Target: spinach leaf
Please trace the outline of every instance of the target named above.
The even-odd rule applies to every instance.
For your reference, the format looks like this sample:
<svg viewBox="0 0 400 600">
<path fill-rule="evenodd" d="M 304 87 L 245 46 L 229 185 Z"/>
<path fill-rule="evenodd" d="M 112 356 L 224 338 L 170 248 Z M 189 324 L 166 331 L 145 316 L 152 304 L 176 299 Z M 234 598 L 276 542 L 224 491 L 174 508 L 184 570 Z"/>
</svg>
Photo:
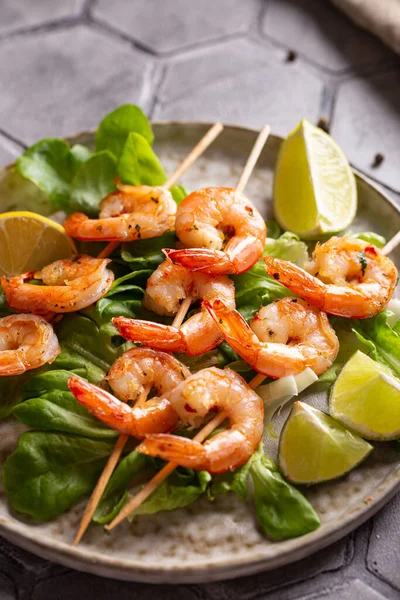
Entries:
<svg viewBox="0 0 400 600">
<path fill-rule="evenodd" d="M 0 377 L 0 418 L 3 418 L 9 415 L 12 411 L 14 407 L 24 400 L 21 392 L 21 388 L 25 381 L 28 381 L 34 371 L 32 370 L 16 376 L 6 377 Z"/>
<path fill-rule="evenodd" d="M 118 159 L 122 152 L 127 139 L 130 133 L 138 133 L 151 145 L 153 142 L 154 136 L 149 122 L 146 116 L 139 107 L 131 104 L 127 104 L 119 107 L 103 118 L 98 127 L 96 134 L 96 151 L 108 150 Z"/>
<path fill-rule="evenodd" d="M 65 371 L 50 371 L 38 375 L 29 380 L 22 390 L 23 395 L 28 399 L 14 408 L 13 413 L 16 418 L 23 423 L 36 429 L 57 431 L 82 435 L 93 438 L 106 439 L 114 439 L 119 436 L 117 432 L 109 428 L 89 413 L 87 409 L 79 403 L 68 389 L 67 382 L 72 373 Z M 47 387 L 49 391 L 44 391 Z"/>
<path fill-rule="evenodd" d="M 17 162 L 17 170 L 21 176 L 35 183 L 42 191 L 46 193 L 51 201 L 57 209 L 68 210 L 70 188 L 70 184 L 74 177 L 80 165 L 79 161 L 82 153 L 78 151 L 78 159 L 76 156 L 77 152 L 72 152 L 68 143 L 63 140 L 54 138 L 48 138 L 38 142 L 26 150 L 19 158 Z"/>
<path fill-rule="evenodd" d="M 51 520 L 63 513 L 82 497 L 89 495 L 94 487 L 112 449 L 114 441 L 97 440 L 72 434 L 29 431 L 20 437 L 17 449 L 5 462 L 2 475 L 3 483 L 10 504 L 14 510 L 41 520 Z"/>
<path fill-rule="evenodd" d="M 257 522 L 268 537 L 275 540 L 297 537 L 315 530 L 320 526 L 320 519 L 311 505 L 301 492 L 284 480 L 272 461 L 264 453 L 257 453 L 250 467 L 250 472 L 254 486 L 254 498 Z"/>
<path fill-rule="evenodd" d="M 111 192 L 115 190 L 115 184 L 116 162 L 112 154 L 107 151 L 103 151 L 94 154 L 81 166 L 71 183 L 71 194 L 68 212 L 83 212 L 90 217 L 98 217 L 100 201 Z"/>
<path fill-rule="evenodd" d="M 144 312 L 142 305 L 142 300 L 145 290 L 147 280 L 153 271 L 149 269 L 135 271 L 116 280 L 106 296 L 97 302 L 97 312 L 102 318 L 109 321 L 115 316 L 123 316 L 131 318 L 139 318 Z"/>
</svg>

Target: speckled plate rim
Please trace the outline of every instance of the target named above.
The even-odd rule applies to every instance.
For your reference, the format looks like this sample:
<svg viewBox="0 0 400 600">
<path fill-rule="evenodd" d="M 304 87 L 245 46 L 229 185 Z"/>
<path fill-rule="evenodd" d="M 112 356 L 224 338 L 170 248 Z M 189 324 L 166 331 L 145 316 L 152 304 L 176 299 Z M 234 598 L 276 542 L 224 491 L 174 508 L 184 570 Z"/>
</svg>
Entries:
<svg viewBox="0 0 400 600">
<path fill-rule="evenodd" d="M 268 546 L 265 551 L 255 551 L 250 560 L 243 562 L 243 558 L 228 557 L 210 561 L 186 563 L 183 569 L 169 566 L 146 564 L 142 562 L 117 559 L 85 549 L 77 548 L 56 540 L 42 540 L 38 537 L 27 537 L 27 526 L 35 533 L 36 526 L 30 526 L 12 516 L 8 519 L 0 516 L 0 534 L 9 541 L 44 558 L 78 570 L 122 580 L 155 583 L 201 583 L 226 579 L 231 579 L 277 568 L 301 559 L 333 543 L 358 527 L 385 505 L 400 489 L 400 464 L 382 481 L 373 498 L 360 501 L 345 515 L 323 525 L 316 531 L 301 537 L 285 541 L 284 547 Z M 371 187 L 380 199 L 400 215 L 400 208 L 369 178 L 353 168 L 359 182 L 367 187 Z M 171 127 L 211 127 L 212 123 L 192 121 L 153 121 L 152 125 Z M 226 124 L 225 129 L 257 134 L 257 130 L 241 126 Z M 93 135 L 94 131 L 87 130 L 66 139 L 72 143 L 85 136 Z M 283 137 L 271 134 L 271 138 L 282 141 Z M 0 170 L 0 172 L 13 166 L 9 165 Z"/>
</svg>

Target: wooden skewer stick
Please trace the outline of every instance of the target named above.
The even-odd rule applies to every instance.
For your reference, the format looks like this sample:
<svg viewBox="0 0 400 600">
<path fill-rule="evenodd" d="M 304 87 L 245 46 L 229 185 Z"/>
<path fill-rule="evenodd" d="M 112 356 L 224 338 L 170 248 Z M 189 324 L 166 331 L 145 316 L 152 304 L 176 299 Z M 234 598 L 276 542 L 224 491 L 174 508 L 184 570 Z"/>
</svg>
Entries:
<svg viewBox="0 0 400 600">
<path fill-rule="evenodd" d="M 392 238 L 384 247 L 381 252 L 385 255 L 387 255 L 393 251 L 400 243 L 400 231 L 398 231 Z"/>
<path fill-rule="evenodd" d="M 107 531 L 111 530 L 130 514 L 138 508 L 162 483 L 175 469 L 178 465 L 174 462 L 170 462 L 155 475 L 131 501 L 126 504 L 110 524 L 106 526 Z M 236 189 L 242 193 L 248 181 L 270 132 L 270 127 L 266 124 L 259 134 L 247 161 L 242 174 L 240 178 Z M 204 427 L 200 430 L 193 439 L 201 443 L 226 419 L 226 413 L 222 410 Z M 260 385 L 266 377 L 259 372 L 250 383 L 250 387 L 254 389 Z M 181 310 L 185 303 L 187 299 L 182 303 Z"/>
<path fill-rule="evenodd" d="M 118 439 L 90 498 L 83 515 L 76 535 L 72 546 L 77 546 L 82 538 L 91 521 L 93 515 L 100 501 L 104 491 L 120 457 L 125 446 L 129 436 L 125 434 L 121 434 Z M 173 321 L 172 325 L 176 327 L 180 327 L 191 305 L 192 299 L 188 296 L 182 303 Z M 135 403 L 135 406 L 142 406 L 145 402 L 150 389 L 146 387 Z"/>
<path fill-rule="evenodd" d="M 84 534 L 91 521 L 93 515 L 99 503 L 105 489 L 119 459 L 121 455 L 129 436 L 125 434 L 121 434 L 118 439 L 100 477 L 90 497 L 79 525 L 75 538 L 73 542 L 73 546 L 77 546 Z M 143 405 L 149 392 L 149 388 L 145 387 L 135 403 L 135 406 L 139 406 Z"/>
<path fill-rule="evenodd" d="M 183 174 L 205 151 L 223 130 L 223 123 L 215 123 L 180 164 L 175 171 L 162 186 L 168 189 L 173 186 L 176 182 Z M 98 257 L 101 258 L 108 258 L 119 245 L 120 242 L 110 242 L 101 252 Z M 134 186 L 119 184 L 118 187 L 121 191 L 129 191 L 130 188 Z"/>
<path fill-rule="evenodd" d="M 267 123 L 262 129 L 259 134 L 248 158 L 242 173 L 237 184 L 236 189 L 239 192 L 243 192 L 245 187 L 246 186 L 256 164 L 263 148 L 269 136 L 270 132 L 270 127 Z"/>
</svg>

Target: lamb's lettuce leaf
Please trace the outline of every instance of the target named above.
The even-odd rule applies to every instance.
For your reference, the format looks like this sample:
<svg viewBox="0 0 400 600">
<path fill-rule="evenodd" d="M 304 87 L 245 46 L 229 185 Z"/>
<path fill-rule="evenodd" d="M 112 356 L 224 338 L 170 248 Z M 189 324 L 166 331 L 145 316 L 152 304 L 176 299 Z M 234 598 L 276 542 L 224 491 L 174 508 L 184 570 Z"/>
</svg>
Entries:
<svg viewBox="0 0 400 600">
<path fill-rule="evenodd" d="M 270 538 L 276 540 L 297 537 L 310 532 L 318 528 L 320 524 L 319 517 L 309 502 L 299 490 L 284 480 L 273 462 L 264 452 L 261 445 L 247 463 L 232 473 L 227 473 L 214 477 L 208 492 L 210 499 L 221 493 L 233 492 L 243 499 L 248 498 L 248 478 L 251 477 L 254 486 L 253 493 L 257 522 L 265 534 Z"/>
</svg>

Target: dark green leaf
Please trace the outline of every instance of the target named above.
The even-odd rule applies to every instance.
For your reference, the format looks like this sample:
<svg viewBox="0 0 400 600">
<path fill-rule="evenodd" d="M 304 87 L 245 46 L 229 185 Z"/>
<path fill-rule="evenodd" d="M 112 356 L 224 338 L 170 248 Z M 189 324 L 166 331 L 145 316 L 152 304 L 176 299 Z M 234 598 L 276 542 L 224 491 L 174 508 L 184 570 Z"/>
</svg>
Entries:
<svg viewBox="0 0 400 600">
<path fill-rule="evenodd" d="M 250 472 L 254 485 L 254 494 L 257 522 L 268 537 L 275 540 L 297 537 L 315 530 L 320 526 L 320 519 L 308 500 L 294 487 L 284 480 L 270 459 L 263 454 L 257 454 L 250 467 Z"/>
<path fill-rule="evenodd" d="M 121 257 L 132 271 L 147 269 L 155 270 L 165 259 L 165 255 L 161 252 L 163 248 L 175 248 L 176 244 L 176 235 L 172 232 L 167 232 L 161 236 L 156 238 L 135 241 L 128 243 L 122 245 L 121 253 Z"/>
<path fill-rule="evenodd" d="M 69 200 L 70 184 L 76 173 L 79 163 L 72 152 L 67 142 L 63 140 L 54 138 L 49 138 L 41 141 L 28 148 L 17 161 L 17 169 L 20 175 L 36 184 L 42 191 L 46 193 L 56 208 L 67 209 Z"/>
<path fill-rule="evenodd" d="M 257 312 L 261 306 L 268 304 L 273 301 L 280 298 L 292 295 L 290 291 L 265 272 L 265 263 L 261 260 L 246 272 L 240 275 L 231 276 L 235 283 L 236 295 L 236 305 L 238 309 L 244 306 L 251 307 Z"/>
<path fill-rule="evenodd" d="M 127 104 L 119 107 L 106 116 L 100 123 L 96 135 L 96 151 L 109 150 L 117 159 L 121 154 L 126 141 L 130 133 L 137 133 L 144 137 L 149 144 L 153 143 L 154 136 L 149 121 L 141 109 L 137 106 L 131 104 Z"/>
<path fill-rule="evenodd" d="M 117 166 L 118 173 L 123 183 L 134 185 L 148 185 L 153 186 L 162 185 L 166 179 L 166 174 L 159 160 L 153 151 L 148 141 L 142 135 L 135 133 L 130 133 L 125 144 Z"/>
<path fill-rule="evenodd" d="M 118 513 L 127 500 L 128 496 L 127 490 L 136 474 L 146 466 L 146 457 L 135 450 L 121 460 L 111 477 L 103 494 L 100 502 L 93 517 L 95 522 L 104 524 L 110 522 Z"/>
<path fill-rule="evenodd" d="M 83 212 L 90 217 L 97 217 L 99 213 L 99 205 L 101 200 L 110 193 L 115 190 L 115 185 L 114 181 L 116 172 L 116 162 L 112 155 L 107 151 L 103 151 L 92 155 L 80 168 L 71 184 L 71 194 L 69 212 Z"/>
<path fill-rule="evenodd" d="M 81 498 L 90 494 L 95 485 L 109 455 L 114 445 L 113 441 L 96 440 L 76 435 L 33 431 L 25 433 L 20 437 L 17 449 L 6 461 L 3 468 L 3 484 L 11 506 L 15 511 L 29 515 L 40 520 L 51 520 L 63 513 Z"/>
<path fill-rule="evenodd" d="M 96 439 L 115 439 L 119 433 L 109 428 L 96 418 L 89 414 L 86 408 L 77 402 L 72 393 L 68 391 L 63 391 L 55 390 L 44 394 L 39 397 L 30 399 L 14 407 L 13 413 L 16 418 L 23 423 L 29 426 L 37 429 L 77 434 Z"/>
</svg>

